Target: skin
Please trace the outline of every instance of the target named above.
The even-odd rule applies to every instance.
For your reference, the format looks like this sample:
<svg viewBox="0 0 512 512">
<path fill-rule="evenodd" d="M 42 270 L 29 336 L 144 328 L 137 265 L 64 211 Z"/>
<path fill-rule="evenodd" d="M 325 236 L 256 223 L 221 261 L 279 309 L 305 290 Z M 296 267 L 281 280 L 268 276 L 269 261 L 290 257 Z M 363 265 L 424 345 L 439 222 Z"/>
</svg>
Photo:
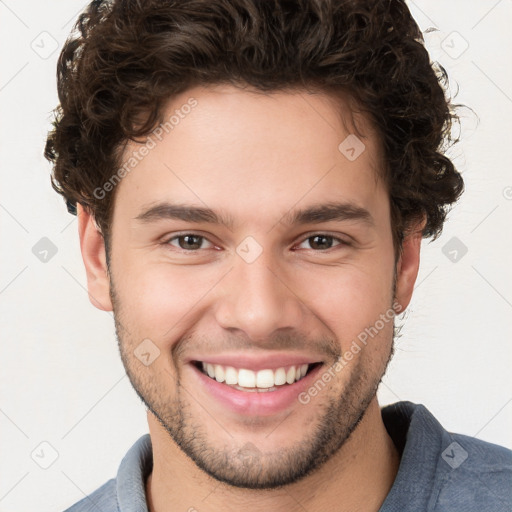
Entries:
<svg viewBox="0 0 512 512">
<path fill-rule="evenodd" d="M 418 271 L 422 224 L 405 237 L 401 258 L 394 260 L 388 193 L 377 173 L 381 158 L 379 139 L 367 119 L 350 114 L 347 104 L 323 94 L 292 91 L 263 95 L 225 85 L 190 89 L 168 103 L 166 118 L 192 96 L 198 103 L 117 186 L 112 224 L 110 268 L 107 264 L 103 239 L 88 211 L 79 207 L 79 232 L 91 303 L 102 310 L 113 311 L 122 359 L 133 386 L 146 405 L 154 459 L 153 470 L 145 485 L 150 512 L 196 509 L 200 511 L 239 510 L 377 511 L 391 488 L 399 466 L 399 455 L 383 424 L 375 392 L 392 353 L 393 322 L 387 322 L 306 405 L 297 400 L 284 411 L 268 415 L 238 414 L 219 403 L 199 384 L 187 358 L 228 352 L 256 354 L 307 354 L 327 368 L 349 349 L 353 341 L 397 302 L 403 312 L 409 304 Z M 160 201 L 181 202 L 222 212 L 233 219 L 233 227 L 168 219 L 143 222 L 135 218 L 148 206 Z M 349 201 L 370 211 L 373 226 L 354 220 L 319 222 L 292 226 L 282 216 L 297 209 L 333 201 Z M 337 147 L 354 129 L 354 120 L 366 148 L 356 160 L 350 162 Z M 257 259 L 249 264 L 236 253 L 237 246 L 250 235 L 263 250 Z M 149 339 L 161 353 L 149 366 L 143 365 L 133 352 L 144 339 Z M 171 237 L 188 233 L 201 236 L 193 250 L 180 248 L 180 239 Z M 314 234 L 332 236 L 326 248 L 314 244 Z M 239 451 L 248 446 L 254 451 L 252 458 L 241 460 Z M 139 147 L 133 142 L 125 149 L 125 156 Z"/>
</svg>

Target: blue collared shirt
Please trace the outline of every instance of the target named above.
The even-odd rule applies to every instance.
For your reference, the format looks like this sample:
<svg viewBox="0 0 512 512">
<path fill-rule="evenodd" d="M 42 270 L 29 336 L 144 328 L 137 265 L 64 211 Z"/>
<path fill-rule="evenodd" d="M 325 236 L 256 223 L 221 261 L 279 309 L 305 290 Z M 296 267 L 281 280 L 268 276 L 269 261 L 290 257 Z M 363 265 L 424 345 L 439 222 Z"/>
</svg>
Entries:
<svg viewBox="0 0 512 512">
<path fill-rule="evenodd" d="M 386 428 L 401 456 L 400 466 L 393 485 L 378 512 L 512 512 L 512 450 L 464 435 L 447 432 L 423 405 L 404 401 L 381 408 L 382 416 Z M 69 508 L 64 512 L 148 512 L 145 493 L 145 482 L 152 469 L 152 448 L 149 434 L 145 434 L 134 443 L 121 462 L 116 478 L 111 479 L 88 496 Z"/>
</svg>

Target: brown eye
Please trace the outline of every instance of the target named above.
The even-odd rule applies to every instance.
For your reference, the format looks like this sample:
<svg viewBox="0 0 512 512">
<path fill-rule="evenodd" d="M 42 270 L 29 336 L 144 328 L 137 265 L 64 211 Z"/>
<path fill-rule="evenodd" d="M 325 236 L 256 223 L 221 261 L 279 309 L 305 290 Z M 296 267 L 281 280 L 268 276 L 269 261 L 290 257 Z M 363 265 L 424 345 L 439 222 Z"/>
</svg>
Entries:
<svg viewBox="0 0 512 512">
<path fill-rule="evenodd" d="M 322 235 L 316 235 L 314 236 L 309 238 L 310 244 L 313 249 L 328 249 L 332 247 L 333 239 L 333 237 Z"/>
<path fill-rule="evenodd" d="M 172 237 L 167 243 L 175 247 L 188 251 L 195 251 L 202 248 L 203 242 L 207 241 L 205 237 L 190 233 L 186 233 L 188 234 L 184 234 Z M 177 246 L 171 242 L 178 241 L 178 246 Z"/>
<path fill-rule="evenodd" d="M 308 249 L 312 249 L 318 252 L 325 251 L 333 247 L 346 245 L 345 246 L 351 245 L 349 243 L 339 238 L 326 234 L 322 234 L 318 233 L 305 239 L 300 245 L 301 245 L 307 242 L 309 246 L 304 248 Z"/>
</svg>

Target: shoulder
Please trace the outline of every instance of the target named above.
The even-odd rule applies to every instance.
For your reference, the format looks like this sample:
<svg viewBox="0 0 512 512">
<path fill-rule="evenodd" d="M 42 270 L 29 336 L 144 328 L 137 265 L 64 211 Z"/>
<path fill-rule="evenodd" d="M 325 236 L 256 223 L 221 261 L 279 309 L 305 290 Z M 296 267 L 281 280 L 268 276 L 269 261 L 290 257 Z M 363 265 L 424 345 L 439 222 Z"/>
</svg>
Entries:
<svg viewBox="0 0 512 512">
<path fill-rule="evenodd" d="M 118 469 L 116 477 L 109 480 L 104 484 L 63 512 L 118 512 L 132 510 L 140 512 L 147 511 L 145 491 L 145 482 L 152 469 L 152 446 L 149 434 L 143 434 L 131 447 L 123 458 Z"/>
<path fill-rule="evenodd" d="M 111 479 L 87 496 L 64 511 L 65 512 L 92 512 L 100 510 L 103 512 L 119 512 L 116 490 L 116 479 Z"/>
<path fill-rule="evenodd" d="M 410 402 L 398 402 L 382 408 L 382 415 L 387 431 L 401 455 L 400 466 L 393 486 L 380 511 L 388 511 L 407 510 L 435 512 L 512 512 L 512 450 L 507 448 L 466 435 L 447 431 L 424 405 Z"/>
<path fill-rule="evenodd" d="M 512 451 L 504 447 L 468 436 L 461 434 L 450 433 L 445 431 L 443 438 L 443 449 L 439 463 L 445 465 L 445 469 L 439 482 L 438 491 L 432 498 L 435 505 L 432 509 L 438 512 L 453 510 L 484 510 L 488 512 L 499 512 L 512 510 Z"/>
</svg>

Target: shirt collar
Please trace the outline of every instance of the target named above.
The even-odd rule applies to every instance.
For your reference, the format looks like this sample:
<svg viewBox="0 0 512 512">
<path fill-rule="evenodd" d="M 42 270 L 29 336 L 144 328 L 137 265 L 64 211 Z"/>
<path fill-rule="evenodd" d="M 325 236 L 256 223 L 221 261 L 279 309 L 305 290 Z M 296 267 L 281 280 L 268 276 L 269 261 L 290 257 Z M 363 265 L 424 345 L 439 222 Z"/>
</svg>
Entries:
<svg viewBox="0 0 512 512">
<path fill-rule="evenodd" d="M 407 401 L 402 401 L 385 407 L 381 409 L 384 424 L 401 457 L 399 468 L 392 487 L 378 512 L 402 510 L 429 510 L 429 504 L 432 498 L 432 494 L 439 479 L 444 477 L 450 468 L 444 461 L 445 467 L 439 463 L 442 447 L 446 442 L 447 432 L 425 406 Z"/>
<path fill-rule="evenodd" d="M 119 512 L 148 512 L 146 499 L 145 486 L 146 480 L 151 472 L 153 464 L 152 446 L 149 433 L 139 438 L 126 454 L 121 463 L 118 470 L 116 482 L 116 490 L 118 505 Z"/>
</svg>

